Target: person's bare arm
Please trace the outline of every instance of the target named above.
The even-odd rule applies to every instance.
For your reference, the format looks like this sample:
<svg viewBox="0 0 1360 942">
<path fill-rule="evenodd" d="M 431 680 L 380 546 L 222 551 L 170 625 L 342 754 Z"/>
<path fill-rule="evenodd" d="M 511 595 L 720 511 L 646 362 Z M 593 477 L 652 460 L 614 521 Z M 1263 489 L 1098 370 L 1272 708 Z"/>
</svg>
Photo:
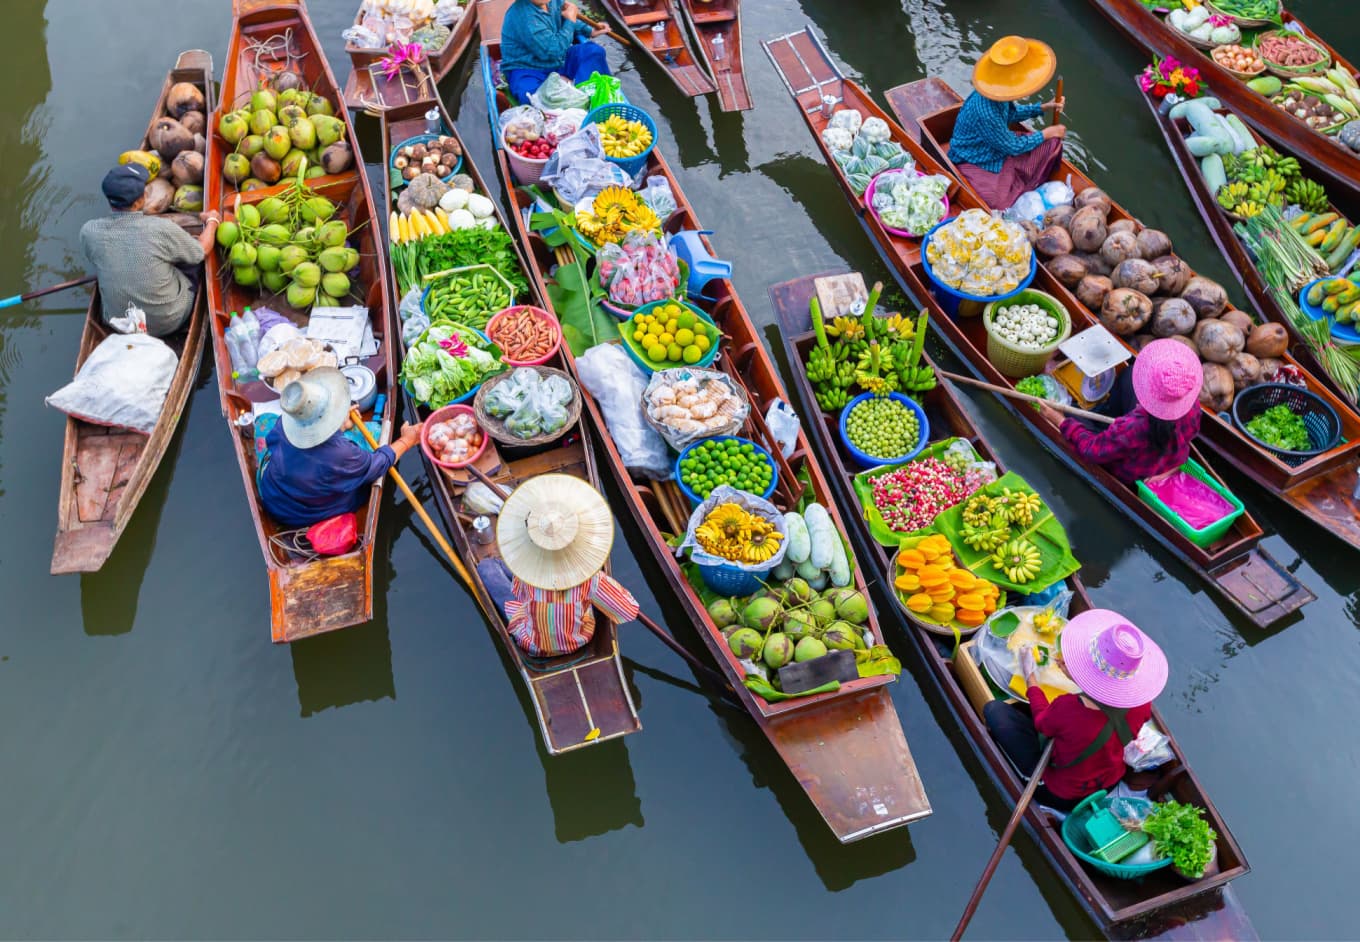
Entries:
<svg viewBox="0 0 1360 942">
<path fill-rule="evenodd" d="M 214 250 L 216 233 L 220 222 L 220 214 L 213 209 L 200 214 L 200 218 L 204 224 L 203 229 L 197 238 L 205 256 Z"/>
</svg>

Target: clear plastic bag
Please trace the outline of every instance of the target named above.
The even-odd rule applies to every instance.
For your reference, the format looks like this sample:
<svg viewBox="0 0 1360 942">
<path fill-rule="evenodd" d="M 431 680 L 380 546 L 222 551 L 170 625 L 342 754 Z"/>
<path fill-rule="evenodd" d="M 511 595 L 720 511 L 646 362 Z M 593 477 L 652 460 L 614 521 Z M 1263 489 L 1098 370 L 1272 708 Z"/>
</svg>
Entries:
<svg viewBox="0 0 1360 942">
<path fill-rule="evenodd" d="M 631 180 L 621 168 L 605 159 L 597 125 L 592 123 L 583 127 L 576 133 L 561 141 L 545 165 L 541 179 L 544 185 L 553 189 L 566 203 L 573 205 L 592 197 L 609 185 L 631 185 Z"/>
<path fill-rule="evenodd" d="M 1148 799 L 1122 795 L 1109 798 L 1109 809 L 1121 826 L 1130 831 L 1141 830 L 1145 820 L 1155 807 L 1155 803 Z"/>
<path fill-rule="evenodd" d="M 600 344 L 588 350 L 577 360 L 578 376 L 583 388 L 595 398 L 605 418 L 608 432 L 628 469 L 653 480 L 663 480 L 671 477 L 673 460 L 665 440 L 646 422 L 641 403 L 648 379 L 618 344 Z"/>
<path fill-rule="evenodd" d="M 657 215 L 664 223 L 679 207 L 670 186 L 669 181 L 663 176 L 658 175 L 647 178 L 646 184 L 639 192 L 640 197 Z"/>
<path fill-rule="evenodd" d="M 1055 180 L 1047 182 L 1039 186 L 1036 191 L 1043 201 L 1047 208 L 1070 205 L 1074 202 L 1075 194 L 1069 182 Z"/>
<path fill-rule="evenodd" d="M 1022 194 L 1004 214 L 1005 218 L 1018 222 L 1029 221 L 1037 224 L 1042 218 L 1047 208 L 1042 196 L 1036 191 L 1032 190 Z"/>
<path fill-rule="evenodd" d="M 355 25 L 343 30 L 341 36 L 347 43 L 363 49 L 386 49 L 386 44 L 381 37 L 371 26 Z"/>
<path fill-rule="evenodd" d="M 683 541 L 676 550 L 676 555 L 682 557 L 688 552 L 690 559 L 700 566 L 724 566 L 752 572 L 766 572 L 776 567 L 782 562 L 786 552 L 788 540 L 783 514 L 772 503 L 757 496 L 724 484 L 715 488 L 710 494 L 691 514 Z M 781 536 L 780 545 L 773 557 L 758 563 L 740 563 L 707 553 L 697 542 L 695 532 L 715 507 L 724 503 L 733 503 L 750 513 L 758 515 L 770 523 Z"/>
<path fill-rule="evenodd" d="M 498 119 L 499 130 L 508 143 L 515 143 L 519 140 L 536 140 L 542 137 L 544 131 L 543 114 L 536 108 L 527 105 L 510 108 L 502 112 Z"/>
<path fill-rule="evenodd" d="M 834 153 L 848 151 L 853 143 L 854 137 L 853 132 L 845 128 L 828 125 L 821 133 L 821 139 L 828 149 Z"/>
<path fill-rule="evenodd" d="M 544 133 L 546 138 L 554 144 L 558 143 L 578 132 L 587 112 L 579 108 L 573 108 L 545 117 L 544 124 Z"/>
<path fill-rule="evenodd" d="M 642 400 L 646 419 L 677 452 L 698 439 L 738 433 L 749 415 L 750 408 L 746 393 L 724 373 L 714 370 L 681 367 L 657 371 L 652 374 Z"/>
<path fill-rule="evenodd" d="M 781 399 L 775 399 L 770 405 L 765 416 L 766 425 L 775 441 L 779 446 L 782 455 L 787 458 L 791 456 L 796 448 L 802 421 L 790 404 Z"/>
<path fill-rule="evenodd" d="M 1123 754 L 1126 765 L 1136 771 L 1145 771 L 1154 769 L 1174 759 L 1175 755 L 1171 747 L 1169 738 L 1157 728 L 1150 719 L 1141 728 L 1133 741 L 1129 742 L 1124 748 Z"/>
<path fill-rule="evenodd" d="M 424 291 L 423 287 L 418 286 L 410 289 L 402 298 L 399 304 L 399 320 L 404 324 L 413 317 L 417 315 L 423 315 L 422 299 Z"/>
<path fill-rule="evenodd" d="M 597 256 L 600 281 L 608 290 L 611 300 L 618 304 L 633 307 L 674 296 L 679 286 L 679 271 L 676 259 L 655 232 L 635 230 L 626 234 L 622 243 L 604 245 Z"/>
<path fill-rule="evenodd" d="M 409 347 L 417 341 L 420 337 L 431 325 L 427 315 L 418 311 L 415 315 L 405 320 L 402 326 L 402 338 L 404 347 Z"/>
<path fill-rule="evenodd" d="M 1234 510 L 1233 505 L 1203 482 L 1180 468 L 1167 475 L 1148 479 L 1143 482 L 1163 503 L 1194 529 L 1202 529 L 1222 519 Z"/>
<path fill-rule="evenodd" d="M 456 0 L 439 0 L 435 5 L 433 17 L 436 22 L 451 29 L 464 16 L 466 11 L 465 7 Z"/>
<path fill-rule="evenodd" d="M 176 353 L 164 342 L 143 332 L 125 335 L 112 334 L 99 343 L 82 365 L 73 380 L 45 399 L 47 405 L 94 424 L 131 429 L 148 434 L 154 431 L 179 362 Z"/>
<path fill-rule="evenodd" d="M 828 123 L 828 127 L 846 130 L 852 136 L 858 133 L 863 123 L 863 116 L 858 110 L 851 108 L 841 108 L 834 113 Z"/>
<path fill-rule="evenodd" d="M 571 109 L 585 109 L 590 100 L 590 95 L 579 89 L 562 75 L 552 71 L 537 90 L 528 96 L 531 104 L 544 112 L 558 113 Z"/>
</svg>

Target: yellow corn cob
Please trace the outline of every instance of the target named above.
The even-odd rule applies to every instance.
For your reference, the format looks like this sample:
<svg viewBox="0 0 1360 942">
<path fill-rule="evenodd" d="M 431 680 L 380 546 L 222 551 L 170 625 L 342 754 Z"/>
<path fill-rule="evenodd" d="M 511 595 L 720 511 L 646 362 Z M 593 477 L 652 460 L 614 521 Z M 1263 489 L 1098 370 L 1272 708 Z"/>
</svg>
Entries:
<svg viewBox="0 0 1360 942">
<path fill-rule="evenodd" d="M 402 240 L 399 219 L 399 215 L 396 211 L 392 211 L 389 218 L 389 239 L 392 244 L 400 244 Z"/>
<path fill-rule="evenodd" d="M 440 235 L 447 231 L 435 213 L 430 210 L 426 210 L 425 215 L 431 228 L 431 234 L 436 235 Z"/>
</svg>

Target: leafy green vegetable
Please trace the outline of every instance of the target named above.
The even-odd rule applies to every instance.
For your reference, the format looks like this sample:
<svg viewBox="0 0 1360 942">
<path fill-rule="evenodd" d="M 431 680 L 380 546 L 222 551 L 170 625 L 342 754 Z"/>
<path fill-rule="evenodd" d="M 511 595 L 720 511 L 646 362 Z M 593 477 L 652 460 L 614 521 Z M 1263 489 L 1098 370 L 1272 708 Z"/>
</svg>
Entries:
<svg viewBox="0 0 1360 942">
<path fill-rule="evenodd" d="M 487 377 L 507 369 L 501 361 L 499 348 L 486 342 L 472 330 L 460 325 L 440 324 L 431 327 L 407 350 L 401 369 L 401 378 L 417 401 L 436 408 L 446 405 L 478 386 Z"/>
<path fill-rule="evenodd" d="M 1038 375 L 1023 378 L 1016 383 L 1015 389 L 1019 392 L 1045 399 L 1049 388 Z M 1037 411 L 1041 408 L 1038 403 L 1030 403 L 1031 407 Z"/>
<path fill-rule="evenodd" d="M 528 283 L 523 271 L 511 235 L 502 228 L 489 229 L 480 227 L 470 227 L 435 236 L 429 236 L 411 244 L 417 248 L 414 266 L 415 282 L 398 285 L 403 294 L 427 275 L 453 268 L 479 264 L 493 265 L 512 284 L 517 295 L 527 292 Z M 408 266 L 398 266 L 399 282 L 408 275 L 400 269 Z"/>
<path fill-rule="evenodd" d="M 1152 837 L 1159 855 L 1172 857 L 1173 865 L 1186 876 L 1196 880 L 1202 876 L 1212 857 L 1212 849 L 1218 834 L 1204 821 L 1202 808 L 1170 800 L 1157 804 L 1143 823 L 1143 830 Z"/>
<path fill-rule="evenodd" d="M 1302 418 L 1290 410 L 1287 406 L 1281 404 L 1272 407 L 1246 423 L 1247 431 L 1262 442 L 1277 448 L 1293 451 L 1307 451 L 1311 446 L 1311 439 L 1307 427 Z"/>
</svg>

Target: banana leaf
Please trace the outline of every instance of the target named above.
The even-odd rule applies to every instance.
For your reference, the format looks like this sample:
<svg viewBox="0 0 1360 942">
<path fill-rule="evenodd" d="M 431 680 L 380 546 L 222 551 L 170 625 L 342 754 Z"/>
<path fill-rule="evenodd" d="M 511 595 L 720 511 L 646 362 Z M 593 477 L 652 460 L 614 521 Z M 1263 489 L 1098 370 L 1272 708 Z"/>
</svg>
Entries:
<svg viewBox="0 0 1360 942">
<path fill-rule="evenodd" d="M 911 461 L 882 466 L 859 473 L 852 480 L 852 486 L 860 501 L 860 513 L 868 526 L 871 536 L 882 545 L 896 549 L 903 539 L 912 536 L 923 536 L 935 531 L 933 527 L 928 527 L 909 533 L 894 530 L 887 523 L 873 501 L 873 481 L 878 477 L 929 457 L 938 457 L 958 439 L 950 438 L 930 444 Z"/>
<path fill-rule="evenodd" d="M 1010 539 L 1029 539 L 1038 547 L 1041 559 L 1041 570 L 1034 579 L 1021 583 L 1010 580 L 991 563 L 991 552 L 972 548 L 961 538 L 963 503 L 942 512 L 932 526 L 949 540 L 957 558 L 964 568 L 1006 590 L 1026 595 L 1041 592 L 1078 571 L 1081 563 L 1073 556 L 1065 529 L 1045 503 L 1031 521 L 1027 527 L 1012 526 Z M 1034 494 L 1033 489 L 1017 473 L 1008 472 L 996 481 L 981 488 L 978 493 L 998 498 L 1007 487 L 1013 492 Z"/>
</svg>

